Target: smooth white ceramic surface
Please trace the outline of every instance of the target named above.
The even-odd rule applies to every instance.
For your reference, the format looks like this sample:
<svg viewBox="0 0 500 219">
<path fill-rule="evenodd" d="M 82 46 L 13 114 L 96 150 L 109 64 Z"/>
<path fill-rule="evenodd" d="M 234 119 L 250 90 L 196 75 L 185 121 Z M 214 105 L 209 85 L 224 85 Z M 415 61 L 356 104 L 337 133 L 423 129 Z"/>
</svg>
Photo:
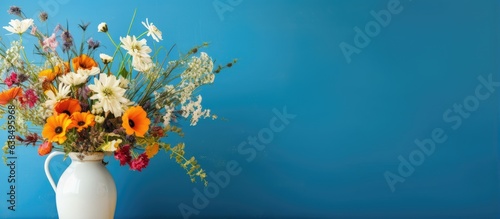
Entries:
<svg viewBox="0 0 500 219">
<path fill-rule="evenodd" d="M 45 162 L 45 171 L 48 179 L 56 193 L 56 201 L 58 214 L 60 219 L 113 219 L 115 210 L 117 196 L 115 183 L 109 172 L 105 167 L 102 161 L 104 153 L 96 153 L 90 156 L 84 156 L 83 159 L 78 158 L 78 153 L 70 153 L 69 156 L 72 161 L 69 167 L 62 174 L 56 186 L 49 170 L 50 160 L 55 156 L 65 154 L 61 152 L 52 152 L 47 158 Z"/>
</svg>

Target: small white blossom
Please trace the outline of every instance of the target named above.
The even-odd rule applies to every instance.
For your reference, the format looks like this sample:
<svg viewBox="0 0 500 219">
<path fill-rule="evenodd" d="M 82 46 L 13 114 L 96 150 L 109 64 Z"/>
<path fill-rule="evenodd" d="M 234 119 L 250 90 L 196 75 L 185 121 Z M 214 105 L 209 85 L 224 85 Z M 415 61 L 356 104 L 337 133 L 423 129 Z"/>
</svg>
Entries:
<svg viewBox="0 0 500 219">
<path fill-rule="evenodd" d="M 103 113 L 103 109 L 101 104 L 99 103 L 101 102 L 99 102 L 95 103 L 93 106 L 92 104 L 92 108 L 91 113 L 95 115 L 98 115 Z M 103 120 L 104 122 L 104 117 Z"/>
<path fill-rule="evenodd" d="M 104 122 L 105 118 L 102 116 L 95 116 L 95 118 L 94 119 L 96 123 L 101 124 Z"/>
<path fill-rule="evenodd" d="M 102 53 L 99 56 L 101 59 L 103 63 L 104 64 L 108 64 L 112 62 L 113 61 L 113 57 L 110 56 L 106 54 Z"/>
<path fill-rule="evenodd" d="M 202 98 L 201 94 L 197 96 L 197 101 L 189 100 L 189 102 L 181 107 L 182 115 L 185 118 L 189 118 L 187 117 L 191 116 L 191 126 L 195 126 L 200 118 L 205 118 L 210 116 L 210 110 L 207 109 L 203 110 L 201 104 Z"/>
<path fill-rule="evenodd" d="M 213 62 L 211 58 L 205 53 L 201 52 L 199 57 L 193 57 L 188 64 L 188 68 L 181 74 L 181 78 L 186 81 L 193 83 L 198 86 L 205 84 L 210 84 L 214 82 L 215 76 L 213 72 Z"/>
<path fill-rule="evenodd" d="M 3 58 L 3 65 L 0 65 L 0 78 L 3 78 L 3 74 L 7 71 L 12 67 L 21 68 L 23 68 L 23 61 L 22 61 L 20 52 L 25 48 L 22 46 L 20 41 L 12 41 L 11 44 L 10 48 L 5 51 L 5 56 L 1 58 Z"/>
<path fill-rule="evenodd" d="M 170 107 L 166 106 L 165 105 L 165 110 L 166 114 L 162 117 L 163 121 L 164 128 L 165 127 L 167 127 L 170 123 L 172 115 L 173 110 Z"/>
</svg>

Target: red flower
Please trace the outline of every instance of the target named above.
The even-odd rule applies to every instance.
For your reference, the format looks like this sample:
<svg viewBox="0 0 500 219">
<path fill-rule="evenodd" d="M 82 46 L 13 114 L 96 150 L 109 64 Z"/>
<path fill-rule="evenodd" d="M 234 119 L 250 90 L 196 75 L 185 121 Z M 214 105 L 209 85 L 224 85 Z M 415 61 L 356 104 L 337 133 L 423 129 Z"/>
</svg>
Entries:
<svg viewBox="0 0 500 219">
<path fill-rule="evenodd" d="M 29 108 L 33 108 L 37 101 L 38 101 L 38 97 L 36 93 L 33 89 L 27 89 L 24 94 L 20 97 L 18 99 L 23 106 L 29 105 Z"/>
<path fill-rule="evenodd" d="M 4 81 L 4 82 L 9 88 L 14 84 L 20 83 L 19 82 L 18 78 L 17 73 L 13 72 L 12 72 L 11 73 Z"/>
<path fill-rule="evenodd" d="M 132 170 L 135 170 L 140 171 L 144 168 L 147 167 L 148 163 L 149 163 L 149 159 L 146 153 L 142 153 L 142 154 L 138 156 L 138 157 L 131 161 L 130 166 Z"/>
<path fill-rule="evenodd" d="M 128 145 L 126 145 L 118 149 L 114 152 L 115 158 L 116 159 L 120 161 L 120 165 L 122 166 L 126 164 L 130 164 L 132 158 L 130 154 L 130 146 Z"/>
</svg>

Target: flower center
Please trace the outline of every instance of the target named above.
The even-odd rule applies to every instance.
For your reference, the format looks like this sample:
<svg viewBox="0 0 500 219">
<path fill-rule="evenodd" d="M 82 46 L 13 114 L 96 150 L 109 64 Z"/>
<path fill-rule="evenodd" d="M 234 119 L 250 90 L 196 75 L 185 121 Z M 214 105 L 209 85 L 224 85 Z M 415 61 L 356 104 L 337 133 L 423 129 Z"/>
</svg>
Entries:
<svg viewBox="0 0 500 219">
<path fill-rule="evenodd" d="M 71 114 L 69 110 L 65 110 L 61 113 L 64 113 L 70 116 Z"/>
<path fill-rule="evenodd" d="M 110 96 L 114 93 L 113 92 L 110 88 L 104 88 L 102 92 L 103 92 L 104 96 Z"/>
<path fill-rule="evenodd" d="M 84 121 L 79 121 L 78 124 L 78 126 L 82 126 L 86 124 L 85 123 Z"/>
<path fill-rule="evenodd" d="M 63 131 L 62 127 L 58 126 L 60 127 L 56 127 L 55 132 L 57 134 L 63 133 L 61 132 Z"/>
<path fill-rule="evenodd" d="M 141 50 L 141 45 L 137 44 L 133 44 L 131 47 L 132 51 L 136 52 Z"/>
<path fill-rule="evenodd" d="M 132 129 L 135 125 L 134 121 L 129 119 L 129 124 Z"/>
</svg>

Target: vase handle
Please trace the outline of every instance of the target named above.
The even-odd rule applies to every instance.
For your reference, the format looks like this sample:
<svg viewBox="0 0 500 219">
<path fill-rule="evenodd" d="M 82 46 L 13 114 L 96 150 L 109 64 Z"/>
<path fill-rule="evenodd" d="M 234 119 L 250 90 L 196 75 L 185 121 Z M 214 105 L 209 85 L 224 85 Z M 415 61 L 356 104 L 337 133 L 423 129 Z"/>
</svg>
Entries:
<svg viewBox="0 0 500 219">
<path fill-rule="evenodd" d="M 50 172 L 49 167 L 50 162 L 53 157 L 58 155 L 62 155 L 66 154 L 63 152 L 55 151 L 51 153 L 50 153 L 46 159 L 44 165 L 44 167 L 45 173 L 49 181 L 49 182 L 54 190 L 55 193 L 57 188 L 55 183 L 52 177 Z"/>
</svg>

